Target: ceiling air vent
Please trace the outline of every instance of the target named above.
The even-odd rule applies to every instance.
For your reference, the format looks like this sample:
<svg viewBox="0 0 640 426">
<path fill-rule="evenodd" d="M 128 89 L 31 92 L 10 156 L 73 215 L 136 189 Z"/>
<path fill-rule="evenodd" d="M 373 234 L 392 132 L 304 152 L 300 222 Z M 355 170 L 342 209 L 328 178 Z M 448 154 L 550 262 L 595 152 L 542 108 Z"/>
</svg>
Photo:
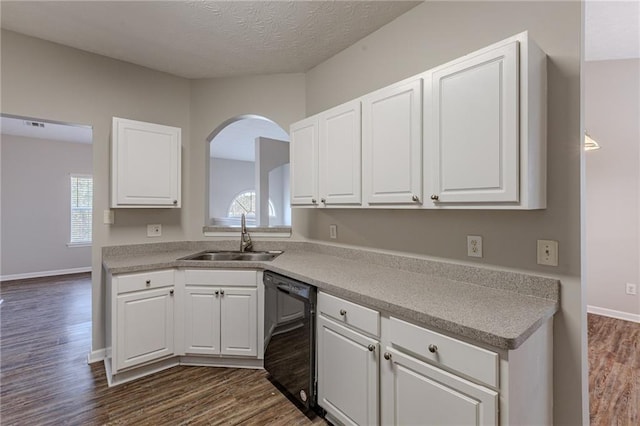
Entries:
<svg viewBox="0 0 640 426">
<path fill-rule="evenodd" d="M 45 127 L 44 123 L 40 122 L 32 121 L 25 120 L 24 123 L 25 126 L 32 127 L 43 128 Z"/>
</svg>

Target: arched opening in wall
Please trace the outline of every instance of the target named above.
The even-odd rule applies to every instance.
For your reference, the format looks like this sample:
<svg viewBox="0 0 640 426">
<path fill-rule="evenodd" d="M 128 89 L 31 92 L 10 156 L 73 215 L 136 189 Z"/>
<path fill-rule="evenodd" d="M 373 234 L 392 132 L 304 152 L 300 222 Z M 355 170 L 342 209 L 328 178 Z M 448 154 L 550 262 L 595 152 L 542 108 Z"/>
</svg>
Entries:
<svg viewBox="0 0 640 426">
<path fill-rule="evenodd" d="M 244 209 L 248 220 L 248 226 L 262 227 L 291 226 L 291 216 L 289 200 L 289 134 L 269 118 L 256 115 L 242 115 L 226 120 L 211 133 L 207 139 L 209 146 L 207 205 L 207 226 L 216 226 L 235 227 L 239 226 L 239 212 Z"/>
</svg>

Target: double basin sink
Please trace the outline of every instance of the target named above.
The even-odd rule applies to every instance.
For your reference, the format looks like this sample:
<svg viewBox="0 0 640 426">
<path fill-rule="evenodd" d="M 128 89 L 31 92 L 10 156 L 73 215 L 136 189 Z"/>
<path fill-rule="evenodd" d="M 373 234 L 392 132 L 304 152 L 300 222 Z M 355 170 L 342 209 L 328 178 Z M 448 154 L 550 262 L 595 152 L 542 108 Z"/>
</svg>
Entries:
<svg viewBox="0 0 640 426">
<path fill-rule="evenodd" d="M 271 261 L 284 252 L 282 251 L 247 251 L 243 252 L 237 251 L 204 251 L 178 259 L 179 260 L 210 261 Z"/>
</svg>

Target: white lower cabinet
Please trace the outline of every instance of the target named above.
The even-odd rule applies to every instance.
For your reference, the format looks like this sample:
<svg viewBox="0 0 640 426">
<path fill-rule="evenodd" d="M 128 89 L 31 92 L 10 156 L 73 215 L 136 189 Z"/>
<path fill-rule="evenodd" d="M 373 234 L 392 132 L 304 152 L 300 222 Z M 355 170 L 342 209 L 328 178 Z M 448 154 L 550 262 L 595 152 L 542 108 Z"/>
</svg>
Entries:
<svg viewBox="0 0 640 426">
<path fill-rule="evenodd" d="M 186 354 L 245 356 L 258 356 L 258 295 L 256 271 L 226 271 L 186 270 L 185 274 L 184 345 Z"/>
<path fill-rule="evenodd" d="M 175 352 L 174 334 L 175 287 L 173 270 L 161 270 L 130 274 L 124 274 L 116 276 L 109 276 L 107 280 L 107 319 L 106 323 L 107 355 L 112 373 L 153 362 L 173 356 Z"/>
<path fill-rule="evenodd" d="M 174 289 L 170 287 L 155 289 L 117 295 L 116 342 L 116 350 L 115 357 L 117 369 L 123 369 L 166 357 L 174 354 Z"/>
<path fill-rule="evenodd" d="M 318 319 L 318 350 L 317 354 L 318 370 L 318 403 L 333 417 L 345 425 L 369 425 L 378 423 L 378 388 L 379 376 L 378 371 L 379 345 L 378 341 L 340 325 L 320 315 Z"/>
<path fill-rule="evenodd" d="M 327 418 L 335 424 L 356 425 L 393 425 L 438 426 L 552 424 L 552 321 L 547 321 L 516 350 L 490 350 L 392 317 L 382 316 L 376 311 L 321 292 L 318 296 L 318 329 L 317 354 L 318 404 L 327 411 Z"/>
<path fill-rule="evenodd" d="M 383 414 L 382 423 L 386 425 L 456 425 L 498 425 L 498 392 L 476 384 L 405 354 L 387 347 L 383 356 L 381 385 L 384 391 L 381 410 Z"/>
<path fill-rule="evenodd" d="M 262 274 L 254 270 L 175 270 L 171 269 L 130 274 L 107 275 L 107 292 L 106 325 L 107 355 L 105 363 L 109 385 L 120 384 L 179 364 L 228 367 L 262 368 L 263 338 L 264 293 L 262 283 Z"/>
</svg>

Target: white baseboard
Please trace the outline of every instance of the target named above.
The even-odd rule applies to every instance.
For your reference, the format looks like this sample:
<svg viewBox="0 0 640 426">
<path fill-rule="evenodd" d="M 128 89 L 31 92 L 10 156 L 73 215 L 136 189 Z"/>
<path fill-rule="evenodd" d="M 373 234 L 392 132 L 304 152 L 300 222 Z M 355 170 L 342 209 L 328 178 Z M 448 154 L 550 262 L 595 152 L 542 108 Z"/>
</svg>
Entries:
<svg viewBox="0 0 640 426">
<path fill-rule="evenodd" d="M 103 361 L 106 357 L 106 350 L 104 349 L 98 349 L 100 350 L 95 350 L 89 353 L 87 357 L 87 363 L 90 364 Z"/>
<path fill-rule="evenodd" d="M 640 315 L 604 308 L 588 305 L 587 308 L 587 312 L 598 315 L 624 320 L 633 322 L 640 323 Z"/>
<path fill-rule="evenodd" d="M 53 276 L 73 274 L 88 272 L 91 272 L 92 268 L 90 267 L 84 267 L 80 268 L 76 268 L 59 270 L 45 271 L 36 272 L 30 273 L 17 274 L 9 275 L 4 275 L 0 276 L 0 281 L 6 281 L 24 279 L 44 277 Z"/>
</svg>

